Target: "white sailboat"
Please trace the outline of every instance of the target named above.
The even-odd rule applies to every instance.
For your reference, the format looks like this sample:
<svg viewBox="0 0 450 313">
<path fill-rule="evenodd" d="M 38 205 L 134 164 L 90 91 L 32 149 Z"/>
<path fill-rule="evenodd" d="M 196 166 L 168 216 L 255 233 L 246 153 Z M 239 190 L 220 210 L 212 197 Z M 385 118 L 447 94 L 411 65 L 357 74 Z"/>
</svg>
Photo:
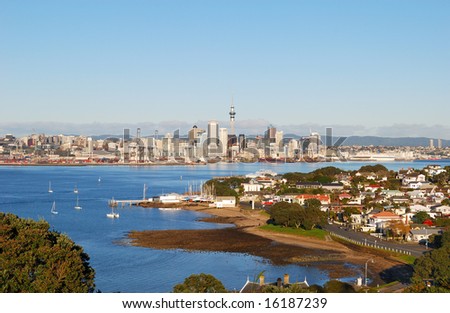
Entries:
<svg viewBox="0 0 450 313">
<path fill-rule="evenodd" d="M 49 185 L 48 190 L 49 193 L 53 193 L 53 191 L 51 187 L 51 181 L 49 181 Z"/>
<path fill-rule="evenodd" d="M 78 210 L 82 209 L 81 205 L 80 207 L 79 205 L 79 201 L 78 196 L 77 194 L 76 203 L 76 204 L 74 208 Z"/>
<path fill-rule="evenodd" d="M 56 204 L 54 200 L 51 208 L 51 213 L 56 215 L 57 214 L 59 213 L 56 211 Z"/>
<path fill-rule="evenodd" d="M 74 193 L 78 194 L 76 193 L 78 193 L 78 189 L 76 184 L 74 188 Z"/>
<path fill-rule="evenodd" d="M 119 213 L 114 212 L 114 208 L 112 208 L 111 213 L 108 213 L 105 215 L 109 218 L 119 218 Z"/>
<path fill-rule="evenodd" d="M 119 218 L 119 214 L 115 212 L 114 213 L 114 208 L 117 207 L 117 203 L 114 199 L 113 197 L 112 200 L 109 201 L 108 204 L 111 208 L 111 213 L 107 213 L 106 216 L 109 218 Z"/>
</svg>

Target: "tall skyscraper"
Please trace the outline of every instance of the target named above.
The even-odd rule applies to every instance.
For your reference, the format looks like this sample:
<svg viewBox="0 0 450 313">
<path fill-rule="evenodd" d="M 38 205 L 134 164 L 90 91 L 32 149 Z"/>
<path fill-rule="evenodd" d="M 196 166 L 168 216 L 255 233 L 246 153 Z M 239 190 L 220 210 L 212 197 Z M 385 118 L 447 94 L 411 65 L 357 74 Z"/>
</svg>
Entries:
<svg viewBox="0 0 450 313">
<path fill-rule="evenodd" d="M 207 137 L 208 147 L 210 147 L 212 149 L 217 149 L 219 137 L 219 125 L 217 121 L 209 121 L 208 124 L 207 133 Z"/>
<path fill-rule="evenodd" d="M 434 140 L 433 139 L 429 139 L 429 147 L 430 149 L 434 149 Z"/>
<path fill-rule="evenodd" d="M 235 117 L 236 113 L 234 107 L 234 102 L 232 97 L 232 101 L 229 114 L 230 116 L 230 135 L 235 135 Z"/>
<path fill-rule="evenodd" d="M 205 134 L 205 130 L 198 128 L 195 124 L 190 131 L 189 129 L 188 135 L 189 143 L 193 145 L 195 145 L 199 143 L 200 141 L 200 137 L 204 132 Z"/>
<path fill-rule="evenodd" d="M 265 133 L 265 139 L 267 142 L 268 143 L 275 143 L 276 141 L 276 135 L 277 131 L 275 127 L 271 125 L 269 125 Z"/>
<path fill-rule="evenodd" d="M 227 155 L 228 145 L 228 129 L 226 128 L 220 128 L 219 131 L 219 150 L 222 155 L 225 156 Z"/>
</svg>

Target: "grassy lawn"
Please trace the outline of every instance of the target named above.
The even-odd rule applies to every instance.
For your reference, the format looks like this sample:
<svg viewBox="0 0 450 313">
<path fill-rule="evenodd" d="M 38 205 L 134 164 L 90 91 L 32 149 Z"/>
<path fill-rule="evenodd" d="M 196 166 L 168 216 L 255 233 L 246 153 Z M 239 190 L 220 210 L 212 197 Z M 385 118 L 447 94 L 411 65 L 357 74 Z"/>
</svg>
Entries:
<svg viewBox="0 0 450 313">
<path fill-rule="evenodd" d="M 414 262 L 416 259 L 416 257 L 408 255 L 400 255 L 396 257 L 407 264 L 411 264 L 410 265 L 414 264 Z"/>
<path fill-rule="evenodd" d="M 270 225 L 265 225 L 260 227 L 260 229 L 270 231 L 289 234 L 308 237 L 312 237 L 317 239 L 324 240 L 327 233 L 326 231 L 319 229 L 308 230 L 292 228 L 285 227 L 274 225 L 272 225 L 268 224 Z"/>
</svg>

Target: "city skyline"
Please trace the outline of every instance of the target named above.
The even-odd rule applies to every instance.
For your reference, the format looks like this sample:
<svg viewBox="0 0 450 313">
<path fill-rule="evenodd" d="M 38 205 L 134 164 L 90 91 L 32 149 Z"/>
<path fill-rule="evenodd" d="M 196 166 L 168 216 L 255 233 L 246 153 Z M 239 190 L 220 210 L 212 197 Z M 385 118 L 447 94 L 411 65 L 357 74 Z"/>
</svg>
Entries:
<svg viewBox="0 0 450 313">
<path fill-rule="evenodd" d="M 155 129 L 165 133 L 177 129 L 186 132 L 196 123 L 205 127 L 210 119 L 228 127 L 228 114 L 233 100 L 237 112 L 235 125 L 236 133 L 262 133 L 270 123 L 288 133 L 303 134 L 332 127 L 339 136 L 368 135 L 395 137 L 419 136 L 449 139 L 450 129 L 446 118 L 449 114 L 450 95 L 448 91 L 450 66 L 450 43 L 444 39 L 450 23 L 446 17 L 450 4 L 446 1 L 325 1 L 257 1 L 235 2 L 173 1 L 169 3 L 156 1 L 91 1 L 81 4 L 76 1 L 47 1 L 1 2 L 0 7 L 0 38 L 3 44 L 0 53 L 0 101 L 2 108 L 0 119 L 0 134 L 59 133 L 107 134 L 122 128 L 141 128 L 150 135 Z"/>
</svg>

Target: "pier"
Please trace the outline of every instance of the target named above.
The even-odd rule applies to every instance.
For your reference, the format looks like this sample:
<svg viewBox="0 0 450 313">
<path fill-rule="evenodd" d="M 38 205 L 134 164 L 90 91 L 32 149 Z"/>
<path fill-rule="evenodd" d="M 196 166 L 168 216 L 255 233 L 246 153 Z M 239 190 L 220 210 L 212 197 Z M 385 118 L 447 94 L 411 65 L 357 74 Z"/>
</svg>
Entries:
<svg viewBox="0 0 450 313">
<path fill-rule="evenodd" d="M 111 207 L 116 207 L 120 206 L 121 207 L 137 205 L 143 203 L 149 203 L 154 201 L 141 199 L 137 200 L 117 200 L 113 199 L 108 201 L 108 205 Z"/>
</svg>

